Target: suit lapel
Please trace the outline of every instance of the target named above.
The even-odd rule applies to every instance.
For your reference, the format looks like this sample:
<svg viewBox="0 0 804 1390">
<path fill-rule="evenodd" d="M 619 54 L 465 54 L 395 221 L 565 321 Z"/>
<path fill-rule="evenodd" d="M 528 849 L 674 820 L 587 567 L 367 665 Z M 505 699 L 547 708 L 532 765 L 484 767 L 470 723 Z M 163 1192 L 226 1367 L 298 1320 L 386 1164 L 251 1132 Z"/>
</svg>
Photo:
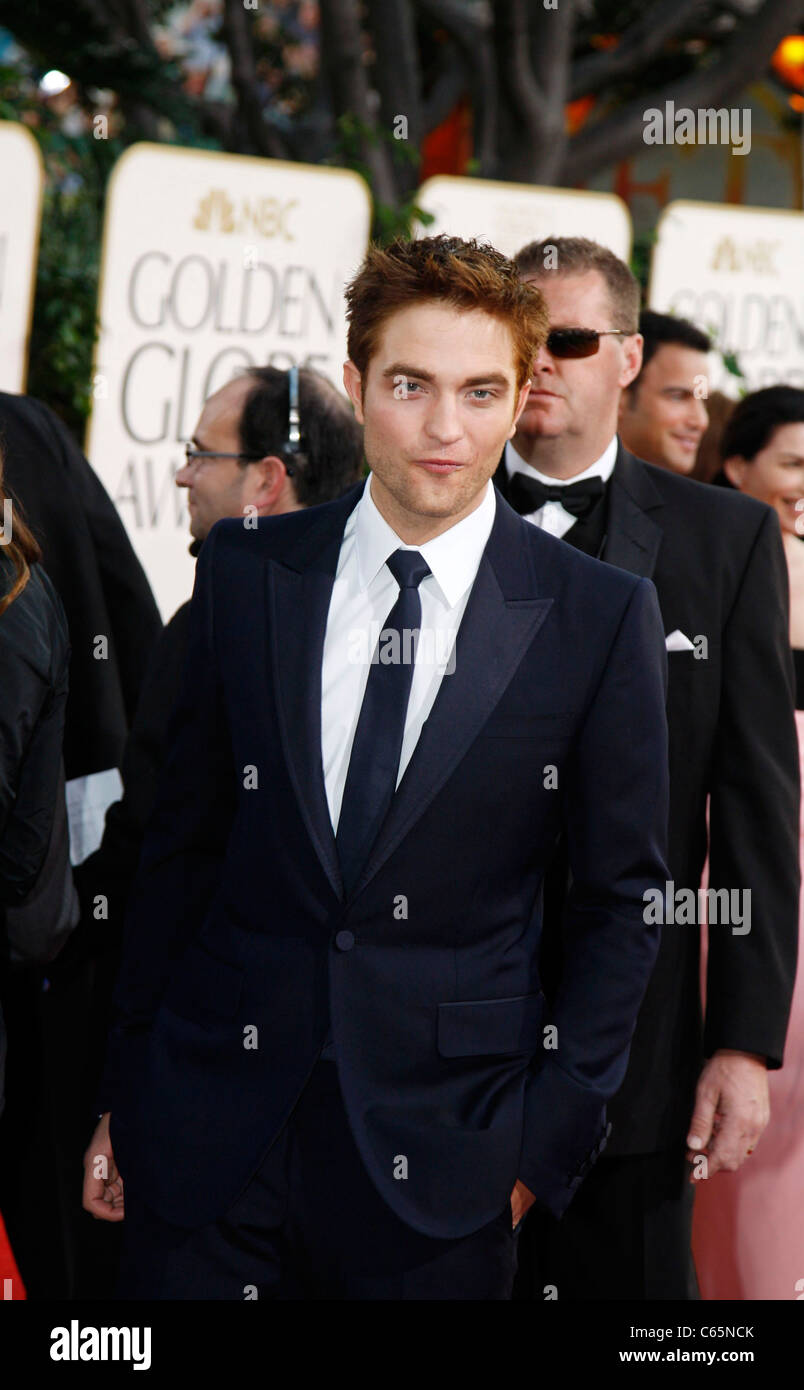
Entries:
<svg viewBox="0 0 804 1390">
<path fill-rule="evenodd" d="M 539 587 L 522 527 L 528 525 L 498 496 L 495 519 L 457 635 L 455 670 L 443 676 L 437 695 L 369 858 L 355 887 L 355 895 L 369 882 L 430 804 L 472 744 L 507 687 L 526 650 L 543 623 L 553 603 L 552 596 L 534 597 Z"/>
<path fill-rule="evenodd" d="M 654 573 L 662 538 L 662 527 L 651 514 L 663 506 L 663 500 L 642 463 L 627 451 L 619 441 L 618 453 L 610 485 L 607 537 L 602 558 L 608 563 L 618 566 L 640 576 L 650 578 Z"/>
<path fill-rule="evenodd" d="M 359 893 L 426 809 L 463 757 L 497 703 L 553 603 L 552 596 L 533 597 L 539 587 L 520 517 L 498 496 L 494 524 L 457 634 L 455 670 L 443 676 L 438 694 L 354 893 Z M 308 833 L 336 895 L 343 900 L 344 891 L 326 795 L 321 749 L 321 667 L 328 612 L 344 527 L 364 488 L 362 483 L 337 501 L 282 559 L 268 562 L 266 578 L 272 635 L 270 658 L 279 715 L 279 730 L 293 786 Z"/>
<path fill-rule="evenodd" d="M 363 482 L 328 507 L 319 520 L 281 560 L 268 562 L 266 578 L 273 641 L 269 656 L 279 714 L 279 732 L 300 810 L 315 850 L 337 896 L 343 898 L 343 885 L 326 795 L 321 748 L 321 669 L 328 611 L 346 520 L 363 493 Z"/>
</svg>

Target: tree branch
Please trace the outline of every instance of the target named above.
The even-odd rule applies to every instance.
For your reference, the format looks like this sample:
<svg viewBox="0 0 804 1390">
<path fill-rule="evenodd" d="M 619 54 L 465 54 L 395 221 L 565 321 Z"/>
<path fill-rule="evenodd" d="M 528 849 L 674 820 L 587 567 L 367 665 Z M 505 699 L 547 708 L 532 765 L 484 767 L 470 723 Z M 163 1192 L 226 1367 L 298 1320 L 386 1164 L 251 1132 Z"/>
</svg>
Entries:
<svg viewBox="0 0 804 1390">
<path fill-rule="evenodd" d="M 586 180 L 600 169 L 632 156 L 644 147 L 645 110 L 655 107 L 662 108 L 666 101 L 695 110 L 704 107 L 719 106 L 741 92 L 764 68 L 790 25 L 789 0 L 767 0 L 762 8 L 736 29 L 713 62 L 698 69 L 682 80 L 617 108 L 611 115 L 585 128 L 570 142 L 568 154 L 560 170 L 561 183 L 571 185 Z"/>
<path fill-rule="evenodd" d="M 492 22 L 484 17 L 469 17 L 463 6 L 451 0 L 414 0 L 418 11 L 431 19 L 448 33 L 465 65 L 472 84 L 473 98 L 474 150 L 481 174 L 487 177 L 495 177 L 497 170 L 498 94 L 493 48 L 491 42 Z M 432 129 L 435 123 L 426 125 L 427 130 Z"/>
<path fill-rule="evenodd" d="M 557 10 L 545 10 L 541 5 L 530 9 L 525 0 L 500 0 L 495 9 L 495 29 L 498 57 L 498 73 L 508 75 L 508 96 L 514 123 L 507 141 L 503 171 L 506 177 L 526 182 L 552 182 L 561 166 L 567 140 L 564 117 L 574 18 L 573 0 L 564 0 Z M 539 55 L 533 64 L 531 60 L 532 51 Z"/>
<path fill-rule="evenodd" d="M 422 138 L 421 77 L 414 22 L 410 0 L 366 0 L 366 11 L 376 59 L 375 80 L 380 99 L 380 119 L 384 130 L 390 134 L 399 115 L 406 117 L 408 148 L 420 152 Z M 397 181 L 403 193 L 410 193 L 417 185 L 417 164 L 412 161 L 397 171 Z"/>
<path fill-rule="evenodd" d="M 645 14 L 628 28 L 617 47 L 585 56 L 574 64 L 571 75 L 570 100 L 594 94 L 616 82 L 634 76 L 661 51 L 668 40 L 685 30 L 693 20 L 711 8 L 709 0 L 675 0 L 670 6 L 666 0 L 655 0 Z"/>
<path fill-rule="evenodd" d="M 380 139 L 372 138 L 371 133 L 377 130 L 370 99 L 368 82 L 363 61 L 362 35 L 355 0 L 321 0 L 320 9 L 321 35 L 321 49 L 332 93 L 332 103 L 336 116 L 352 115 L 366 133 L 361 140 L 361 158 L 369 172 L 375 197 L 384 204 L 395 208 L 397 201 L 397 191 L 388 148 Z"/>
<path fill-rule="evenodd" d="M 260 101 L 252 35 L 249 20 L 241 0 L 224 0 L 222 31 L 230 56 L 232 84 L 236 95 L 238 109 L 254 151 L 258 154 L 274 158 L 285 158 L 288 148 L 277 132 L 267 121 Z"/>
</svg>

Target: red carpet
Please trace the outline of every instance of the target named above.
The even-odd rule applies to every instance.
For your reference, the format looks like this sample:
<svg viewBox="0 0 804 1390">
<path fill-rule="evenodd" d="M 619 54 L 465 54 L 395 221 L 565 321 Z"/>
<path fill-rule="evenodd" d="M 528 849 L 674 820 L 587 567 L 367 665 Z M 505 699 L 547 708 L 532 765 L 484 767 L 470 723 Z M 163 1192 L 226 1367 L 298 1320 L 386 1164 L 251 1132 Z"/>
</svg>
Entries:
<svg viewBox="0 0 804 1390">
<path fill-rule="evenodd" d="M 15 1263 L 2 1218 L 0 1213 L 0 1298 L 11 1298 L 18 1301 L 26 1298 L 25 1290 Z"/>
</svg>

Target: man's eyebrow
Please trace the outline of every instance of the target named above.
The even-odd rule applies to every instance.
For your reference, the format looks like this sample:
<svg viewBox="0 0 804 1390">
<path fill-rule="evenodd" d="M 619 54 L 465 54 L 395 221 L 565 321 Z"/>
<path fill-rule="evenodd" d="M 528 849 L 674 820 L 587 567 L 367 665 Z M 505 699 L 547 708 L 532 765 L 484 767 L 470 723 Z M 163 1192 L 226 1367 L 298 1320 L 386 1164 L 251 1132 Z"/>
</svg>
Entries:
<svg viewBox="0 0 804 1390">
<path fill-rule="evenodd" d="M 427 371 L 400 363 L 394 363 L 384 370 L 382 374 L 383 378 L 409 377 L 431 382 L 435 381 L 435 377 Z"/>
<path fill-rule="evenodd" d="M 418 369 L 401 363 L 396 363 L 385 369 L 382 374 L 383 378 L 392 379 L 399 377 L 407 377 L 432 383 L 436 380 L 434 375 L 422 369 Z M 485 385 L 497 385 L 506 386 L 510 384 L 509 379 L 504 374 L 492 371 L 488 373 L 467 379 L 461 385 L 465 387 L 475 387 Z"/>
</svg>

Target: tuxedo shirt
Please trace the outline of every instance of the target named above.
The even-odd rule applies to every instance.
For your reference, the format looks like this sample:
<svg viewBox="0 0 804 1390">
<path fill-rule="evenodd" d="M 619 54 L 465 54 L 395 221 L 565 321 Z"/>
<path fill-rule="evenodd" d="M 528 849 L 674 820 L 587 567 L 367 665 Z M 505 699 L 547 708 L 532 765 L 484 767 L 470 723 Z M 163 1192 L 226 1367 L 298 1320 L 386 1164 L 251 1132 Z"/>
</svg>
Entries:
<svg viewBox="0 0 804 1390">
<path fill-rule="evenodd" d="M 503 457 L 508 480 L 517 472 L 534 479 L 546 486 L 565 486 L 599 476 L 605 484 L 610 479 L 617 458 L 618 442 L 616 433 L 601 456 L 585 470 L 566 479 L 559 479 L 543 473 L 524 460 L 515 449 L 512 441 L 507 442 Z M 525 515 L 525 519 L 560 539 L 580 520 L 563 507 L 560 502 L 550 500 L 535 511 Z"/>
</svg>

